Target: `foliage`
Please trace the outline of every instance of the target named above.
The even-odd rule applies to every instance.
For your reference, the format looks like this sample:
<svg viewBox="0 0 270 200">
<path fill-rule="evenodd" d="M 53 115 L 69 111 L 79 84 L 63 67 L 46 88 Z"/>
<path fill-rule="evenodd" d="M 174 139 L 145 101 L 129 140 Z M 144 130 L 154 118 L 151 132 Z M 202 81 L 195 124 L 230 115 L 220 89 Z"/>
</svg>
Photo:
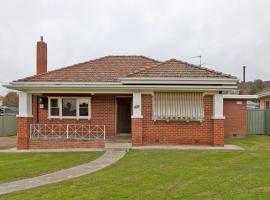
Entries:
<svg viewBox="0 0 270 200">
<path fill-rule="evenodd" d="M 15 92 L 9 92 L 3 99 L 3 106 L 12 107 L 18 107 L 18 99 L 19 101 L 18 97 L 18 94 Z"/>
</svg>

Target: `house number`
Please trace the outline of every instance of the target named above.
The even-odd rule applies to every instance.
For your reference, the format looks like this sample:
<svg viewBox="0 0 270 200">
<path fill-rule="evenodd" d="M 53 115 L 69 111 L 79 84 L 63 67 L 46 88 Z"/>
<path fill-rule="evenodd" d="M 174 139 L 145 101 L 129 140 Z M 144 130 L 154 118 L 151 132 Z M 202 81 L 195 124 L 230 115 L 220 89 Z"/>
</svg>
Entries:
<svg viewBox="0 0 270 200">
<path fill-rule="evenodd" d="M 135 104 L 134 109 L 138 109 L 140 106 L 141 105 L 136 105 Z"/>
</svg>

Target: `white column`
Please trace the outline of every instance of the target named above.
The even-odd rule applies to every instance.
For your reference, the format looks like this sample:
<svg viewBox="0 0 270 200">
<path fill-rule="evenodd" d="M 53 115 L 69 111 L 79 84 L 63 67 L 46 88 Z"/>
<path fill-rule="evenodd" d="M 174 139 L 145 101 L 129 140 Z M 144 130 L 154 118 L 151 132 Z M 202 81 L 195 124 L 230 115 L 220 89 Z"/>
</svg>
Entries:
<svg viewBox="0 0 270 200">
<path fill-rule="evenodd" d="M 213 114 L 212 119 L 225 119 L 225 117 L 223 115 L 223 95 L 221 94 L 215 94 L 213 97 Z"/>
<path fill-rule="evenodd" d="M 133 92 L 133 113 L 132 118 L 143 118 L 142 113 L 142 107 L 141 103 L 142 105 L 141 100 L 142 99 L 141 96 L 142 96 L 141 93 L 142 92 Z"/>
<path fill-rule="evenodd" d="M 21 117 L 33 117 L 32 112 L 32 94 L 27 93 L 23 92 L 19 92 L 19 114 L 16 116 Z"/>
</svg>

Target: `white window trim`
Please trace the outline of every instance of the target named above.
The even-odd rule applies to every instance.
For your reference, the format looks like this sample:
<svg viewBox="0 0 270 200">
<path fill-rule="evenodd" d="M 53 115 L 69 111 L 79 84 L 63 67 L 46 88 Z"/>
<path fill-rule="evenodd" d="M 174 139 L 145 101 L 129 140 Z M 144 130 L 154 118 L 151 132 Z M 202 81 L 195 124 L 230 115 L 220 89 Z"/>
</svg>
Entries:
<svg viewBox="0 0 270 200">
<path fill-rule="evenodd" d="M 267 102 L 270 102 L 270 100 L 268 99 L 264 101 L 265 106 L 264 107 L 265 109 L 269 109 L 267 107 Z"/>
<path fill-rule="evenodd" d="M 86 119 L 90 120 L 91 118 L 91 97 L 72 97 L 68 96 L 66 97 L 48 97 L 48 119 L 78 119 L 76 120 L 82 119 Z M 64 99 L 76 99 L 76 116 L 63 116 L 62 113 L 62 100 Z M 87 99 L 88 101 L 88 116 L 79 116 L 79 100 L 81 99 Z M 51 104 L 50 106 L 51 99 L 56 99 L 58 100 L 59 110 L 59 116 L 52 116 L 51 113 Z"/>
</svg>

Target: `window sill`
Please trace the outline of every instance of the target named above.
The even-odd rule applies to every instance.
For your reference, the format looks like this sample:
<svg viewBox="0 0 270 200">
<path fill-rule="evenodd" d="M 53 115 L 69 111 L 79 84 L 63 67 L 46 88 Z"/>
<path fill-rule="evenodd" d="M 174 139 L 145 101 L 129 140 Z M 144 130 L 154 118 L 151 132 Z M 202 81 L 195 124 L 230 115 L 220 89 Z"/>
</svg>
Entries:
<svg viewBox="0 0 270 200">
<path fill-rule="evenodd" d="M 89 117 L 48 117 L 49 120 L 53 119 L 64 120 L 91 120 L 91 118 Z"/>
</svg>

